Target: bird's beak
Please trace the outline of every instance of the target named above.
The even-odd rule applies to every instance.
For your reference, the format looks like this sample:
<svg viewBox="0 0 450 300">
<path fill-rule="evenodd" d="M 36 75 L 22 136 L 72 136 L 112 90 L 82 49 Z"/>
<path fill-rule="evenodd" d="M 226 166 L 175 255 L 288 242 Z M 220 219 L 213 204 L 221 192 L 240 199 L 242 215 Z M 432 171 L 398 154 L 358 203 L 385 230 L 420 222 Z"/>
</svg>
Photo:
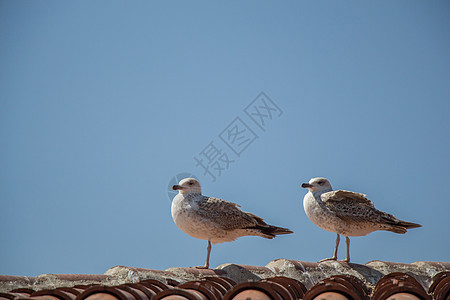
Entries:
<svg viewBox="0 0 450 300">
<path fill-rule="evenodd" d="M 182 190 L 183 188 L 179 185 L 173 185 L 172 190 Z"/>
<path fill-rule="evenodd" d="M 303 188 L 311 188 L 312 186 L 312 185 L 308 183 L 304 183 L 300 186 Z"/>
</svg>

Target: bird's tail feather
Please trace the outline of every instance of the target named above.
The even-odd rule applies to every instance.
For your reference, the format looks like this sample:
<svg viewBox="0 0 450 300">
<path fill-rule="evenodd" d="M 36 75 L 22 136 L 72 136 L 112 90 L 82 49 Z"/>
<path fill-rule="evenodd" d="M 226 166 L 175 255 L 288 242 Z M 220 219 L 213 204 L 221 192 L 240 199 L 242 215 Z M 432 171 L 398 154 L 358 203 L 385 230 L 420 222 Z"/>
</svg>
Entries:
<svg viewBox="0 0 450 300">
<path fill-rule="evenodd" d="M 418 228 L 418 227 L 422 227 L 422 225 L 415 223 L 405 221 L 401 221 L 401 219 L 398 224 L 398 225 L 403 227 L 407 229 Z"/>
<path fill-rule="evenodd" d="M 269 225 L 270 227 L 270 232 L 275 235 L 277 235 L 290 234 L 294 232 L 290 230 L 289 229 L 275 226 L 273 226 Z"/>
<path fill-rule="evenodd" d="M 263 237 L 271 239 L 278 235 L 286 234 L 290 234 L 294 232 L 290 230 L 289 229 L 270 225 L 256 225 L 254 226 L 248 227 L 245 229 L 253 229 L 259 231 L 262 235 Z"/>
<path fill-rule="evenodd" d="M 391 225 L 389 229 L 386 230 L 401 234 L 405 234 L 407 231 L 407 229 L 422 227 L 422 225 L 410 222 L 408 222 L 400 220 L 396 220 L 396 221 L 397 222 L 389 224 Z"/>
<path fill-rule="evenodd" d="M 392 226 L 386 229 L 385 230 L 400 234 L 405 234 L 407 232 L 406 228 L 399 226 Z"/>
<path fill-rule="evenodd" d="M 294 233 L 290 229 L 275 226 L 267 224 L 263 219 L 251 213 L 247 212 L 246 213 L 247 215 L 252 218 L 256 223 L 256 225 L 247 227 L 244 229 L 250 229 L 255 230 L 260 233 L 262 237 L 266 238 L 271 239 L 278 235 Z"/>
</svg>

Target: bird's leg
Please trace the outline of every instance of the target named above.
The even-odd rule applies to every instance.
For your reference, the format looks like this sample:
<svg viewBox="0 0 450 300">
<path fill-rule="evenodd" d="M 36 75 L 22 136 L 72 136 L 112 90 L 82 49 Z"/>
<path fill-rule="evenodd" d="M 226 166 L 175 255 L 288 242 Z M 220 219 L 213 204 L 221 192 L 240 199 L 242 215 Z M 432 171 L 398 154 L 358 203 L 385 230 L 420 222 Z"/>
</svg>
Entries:
<svg viewBox="0 0 450 300">
<path fill-rule="evenodd" d="M 212 247 L 210 239 L 209 241 L 208 239 L 207 255 L 205 266 L 207 270 L 209 267 L 209 263 L 210 255 Z"/>
<path fill-rule="evenodd" d="M 336 244 L 334 252 L 332 259 L 335 260 L 337 260 L 337 256 L 339 244 L 340 242 L 340 238 L 339 234 L 337 234 L 336 243 Z"/>
<path fill-rule="evenodd" d="M 340 238 L 339 234 L 337 234 L 335 250 L 334 251 L 333 257 L 320 260 L 319 263 L 322 262 L 332 260 L 337 260 L 337 256 L 339 244 L 340 242 Z"/>
<path fill-rule="evenodd" d="M 195 268 L 202 269 L 208 269 L 209 267 L 209 263 L 210 255 L 212 247 L 210 240 L 208 240 L 207 254 L 206 261 L 205 265 L 203 266 L 199 266 Z"/>
<path fill-rule="evenodd" d="M 350 262 L 350 249 L 349 251 L 350 245 L 350 241 L 349 237 L 346 236 L 347 253 L 347 257 L 345 261 L 346 262 Z"/>
<path fill-rule="evenodd" d="M 350 260 L 350 253 L 349 249 L 350 245 L 350 241 L 349 237 L 346 236 L 346 240 L 347 252 L 347 258 L 344 260 L 340 260 L 340 262 L 344 262 L 348 263 Z M 336 255 L 336 252 L 335 253 Z"/>
</svg>

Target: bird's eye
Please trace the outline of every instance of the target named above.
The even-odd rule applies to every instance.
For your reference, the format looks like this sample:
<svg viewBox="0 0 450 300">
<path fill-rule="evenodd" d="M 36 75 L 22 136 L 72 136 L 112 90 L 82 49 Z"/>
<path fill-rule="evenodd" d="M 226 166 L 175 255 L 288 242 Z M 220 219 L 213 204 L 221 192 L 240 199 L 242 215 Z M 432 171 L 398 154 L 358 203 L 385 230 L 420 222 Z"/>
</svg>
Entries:
<svg viewBox="0 0 450 300">
<path fill-rule="evenodd" d="M 324 183 L 324 181 L 319 181 L 318 183 L 319 185 L 323 185 Z"/>
<path fill-rule="evenodd" d="M 192 186 L 194 183 L 192 182 L 188 182 L 190 183 L 188 184 Z"/>
</svg>

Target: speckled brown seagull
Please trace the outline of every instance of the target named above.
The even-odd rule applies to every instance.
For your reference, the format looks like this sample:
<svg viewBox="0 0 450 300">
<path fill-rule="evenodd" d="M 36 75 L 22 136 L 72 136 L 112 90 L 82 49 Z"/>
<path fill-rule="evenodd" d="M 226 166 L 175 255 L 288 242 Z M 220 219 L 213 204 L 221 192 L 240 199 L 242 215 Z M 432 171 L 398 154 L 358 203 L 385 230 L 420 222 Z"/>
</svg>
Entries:
<svg viewBox="0 0 450 300">
<path fill-rule="evenodd" d="M 310 191 L 305 195 L 303 203 L 304 209 L 309 219 L 318 226 L 323 229 L 337 234 L 336 243 L 333 257 L 321 260 L 321 261 L 332 260 L 337 260 L 337 253 L 341 235 L 346 236 L 347 252 L 346 262 L 350 262 L 349 246 L 350 248 L 350 236 L 364 236 L 374 231 L 381 230 L 390 231 L 401 234 L 407 233 L 407 229 L 421 227 L 421 225 L 400 220 L 394 216 L 376 209 L 371 201 L 364 194 L 341 190 L 333 191 L 330 182 L 324 178 L 312 178 L 308 183 L 304 183 L 300 186 Z"/>
<path fill-rule="evenodd" d="M 208 241 L 207 254 L 205 265 L 196 268 L 209 268 L 209 261 L 212 244 L 235 241 L 234 240 L 243 236 L 260 236 L 268 239 L 272 239 L 277 235 L 294 233 L 291 230 L 284 228 L 269 225 L 261 218 L 251 213 L 243 212 L 238 204 L 226 201 L 218 198 L 202 196 L 200 184 L 195 178 L 185 178 L 171 188 L 180 192 L 174 197 L 172 203 L 172 216 L 175 223 L 182 231 L 193 237 Z"/>
</svg>

